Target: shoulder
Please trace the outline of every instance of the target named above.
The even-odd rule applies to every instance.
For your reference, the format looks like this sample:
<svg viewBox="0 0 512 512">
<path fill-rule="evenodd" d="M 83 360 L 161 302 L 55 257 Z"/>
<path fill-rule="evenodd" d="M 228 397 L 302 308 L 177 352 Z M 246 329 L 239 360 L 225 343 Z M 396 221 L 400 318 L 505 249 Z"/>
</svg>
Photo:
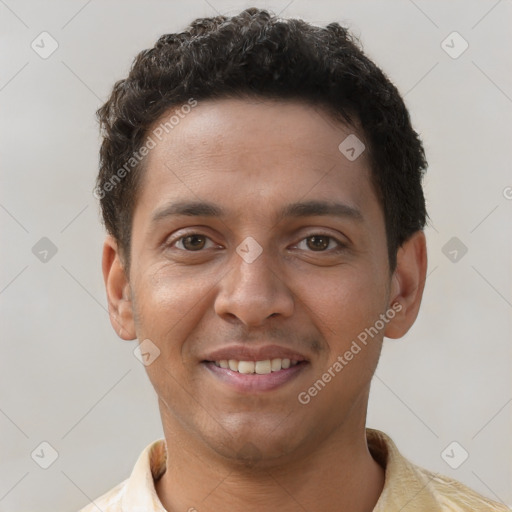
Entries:
<svg viewBox="0 0 512 512">
<path fill-rule="evenodd" d="M 99 509 L 103 512 L 122 512 L 122 499 L 128 479 L 126 479 L 99 497 L 93 500 L 83 508 L 77 512 L 98 512 Z"/>
<path fill-rule="evenodd" d="M 83 508 L 79 512 L 115 512 L 123 512 L 128 508 L 132 510 L 139 510 L 147 512 L 155 510 L 164 510 L 161 506 L 153 483 L 165 472 L 167 451 L 164 439 L 159 439 L 148 444 L 139 456 L 129 477 L 99 497 L 93 500 Z"/>
<path fill-rule="evenodd" d="M 405 509 L 420 512 L 434 512 L 438 511 L 461 512 L 512 512 L 508 507 L 483 496 L 458 481 L 438 473 L 426 469 L 411 462 L 402 455 L 390 437 L 377 430 L 367 429 L 368 447 L 373 457 L 385 470 L 385 483 L 379 500 L 373 512 L 387 512 Z"/>
<path fill-rule="evenodd" d="M 419 477 L 424 481 L 429 483 L 430 490 L 436 500 L 439 504 L 440 510 L 478 512 L 511 512 L 511 509 L 500 503 L 485 497 L 458 481 L 449 477 L 428 470 L 410 463 Z"/>
</svg>

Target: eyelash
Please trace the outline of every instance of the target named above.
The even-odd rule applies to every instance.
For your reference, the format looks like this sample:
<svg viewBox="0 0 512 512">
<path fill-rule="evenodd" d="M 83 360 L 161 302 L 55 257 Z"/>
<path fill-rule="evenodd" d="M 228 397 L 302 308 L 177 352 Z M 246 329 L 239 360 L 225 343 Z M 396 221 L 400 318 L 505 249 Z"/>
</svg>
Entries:
<svg viewBox="0 0 512 512">
<path fill-rule="evenodd" d="M 333 249 L 328 249 L 321 251 L 316 251 L 310 250 L 306 252 L 316 253 L 314 252 L 323 253 L 327 253 L 338 252 L 346 248 L 346 244 L 345 244 L 335 237 L 327 233 L 315 232 L 302 238 L 299 243 L 304 241 L 311 237 L 316 236 L 325 237 L 329 239 L 329 245 L 332 240 L 339 246 Z M 211 241 L 210 237 L 199 232 L 192 231 L 190 232 L 185 232 L 178 238 L 168 244 L 167 243 L 168 247 L 172 247 L 177 243 L 188 237 L 193 236 L 200 236 L 205 238 Z M 197 251 L 193 251 L 179 248 L 181 249 L 177 249 L 184 252 L 193 253 L 198 252 L 203 252 L 204 248 Z"/>
</svg>

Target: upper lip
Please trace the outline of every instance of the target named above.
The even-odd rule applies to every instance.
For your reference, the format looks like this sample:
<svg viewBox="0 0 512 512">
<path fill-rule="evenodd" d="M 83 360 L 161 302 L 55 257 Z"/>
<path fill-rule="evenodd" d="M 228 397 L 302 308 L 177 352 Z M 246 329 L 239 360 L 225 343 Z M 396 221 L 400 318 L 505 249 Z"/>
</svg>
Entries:
<svg viewBox="0 0 512 512">
<path fill-rule="evenodd" d="M 302 354 L 289 348 L 282 347 L 275 345 L 256 346 L 252 345 L 231 345 L 216 350 L 207 354 L 203 359 L 206 361 L 216 361 L 232 359 L 242 361 L 258 361 L 269 360 L 279 358 L 300 361 L 307 361 L 307 358 Z"/>
</svg>

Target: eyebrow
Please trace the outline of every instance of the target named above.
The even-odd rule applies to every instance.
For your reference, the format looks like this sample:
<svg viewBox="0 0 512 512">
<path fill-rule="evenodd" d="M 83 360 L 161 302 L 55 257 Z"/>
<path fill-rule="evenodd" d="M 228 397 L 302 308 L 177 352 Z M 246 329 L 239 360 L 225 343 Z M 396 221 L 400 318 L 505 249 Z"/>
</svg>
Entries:
<svg viewBox="0 0 512 512">
<path fill-rule="evenodd" d="M 311 216 L 328 216 L 343 217 L 362 222 L 363 218 L 361 211 L 349 205 L 343 203 L 326 201 L 312 200 L 313 201 L 291 203 L 282 208 L 278 213 L 277 220 L 280 221 L 286 218 L 295 218 Z M 152 223 L 157 223 L 166 218 L 174 216 L 226 217 L 226 211 L 221 207 L 213 203 L 197 201 L 180 201 L 163 207 L 155 212 L 152 218 Z"/>
</svg>

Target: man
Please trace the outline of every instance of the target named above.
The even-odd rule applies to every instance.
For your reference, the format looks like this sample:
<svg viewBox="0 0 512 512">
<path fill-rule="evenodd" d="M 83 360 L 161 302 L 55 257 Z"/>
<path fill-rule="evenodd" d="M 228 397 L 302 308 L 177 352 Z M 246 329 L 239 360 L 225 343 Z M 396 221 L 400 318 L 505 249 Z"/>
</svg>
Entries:
<svg viewBox="0 0 512 512">
<path fill-rule="evenodd" d="M 370 384 L 380 355 L 383 337 L 400 338 L 410 329 L 418 314 L 426 276 L 425 205 L 421 182 L 426 163 L 423 148 L 396 88 L 361 51 L 344 28 L 335 23 L 321 29 L 299 20 L 281 20 L 264 11 L 250 8 L 236 16 L 195 20 L 185 33 L 163 35 L 153 48 L 139 53 L 127 78 L 116 83 L 109 101 L 98 111 L 104 135 L 97 187 L 108 235 L 104 245 L 103 268 L 112 325 L 122 339 L 138 339 L 148 374 L 158 396 L 165 438 L 146 447 L 129 478 L 82 510 L 87 511 L 325 511 L 501 511 L 507 508 L 478 495 L 460 483 L 408 463 L 387 435 L 365 427 Z"/>
</svg>

